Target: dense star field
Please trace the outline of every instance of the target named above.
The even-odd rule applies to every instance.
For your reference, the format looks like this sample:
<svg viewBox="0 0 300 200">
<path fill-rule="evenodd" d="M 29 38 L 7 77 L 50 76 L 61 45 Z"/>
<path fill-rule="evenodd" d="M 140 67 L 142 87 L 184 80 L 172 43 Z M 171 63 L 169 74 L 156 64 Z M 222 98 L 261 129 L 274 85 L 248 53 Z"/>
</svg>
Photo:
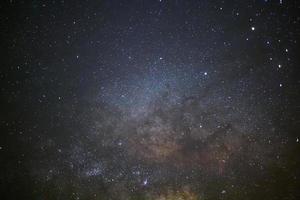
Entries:
<svg viewBox="0 0 300 200">
<path fill-rule="evenodd" d="M 12 0 L 1 1 L 0 12 L 1 58 L 0 77 L 0 127 L 0 199 L 61 200 L 216 200 L 296 200 L 300 199 L 300 81 L 299 76 L 300 2 L 281 0 L 234 0 L 230 1 L 202 0 L 102 0 L 68 0 L 31 1 Z"/>
</svg>

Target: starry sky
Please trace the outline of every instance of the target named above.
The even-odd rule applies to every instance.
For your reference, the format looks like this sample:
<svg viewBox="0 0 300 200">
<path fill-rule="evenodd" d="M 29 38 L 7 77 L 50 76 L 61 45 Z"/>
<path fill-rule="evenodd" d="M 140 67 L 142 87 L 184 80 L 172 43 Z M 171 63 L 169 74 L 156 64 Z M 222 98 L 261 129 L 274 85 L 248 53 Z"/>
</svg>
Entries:
<svg viewBox="0 0 300 200">
<path fill-rule="evenodd" d="M 274 0 L 136 0 L 129 1 L 121 0 L 34 0 L 30 1 L 10 0 L 0 2 L 1 65 L 0 70 L 0 199 L 63 200 L 217 200 L 254 199 L 277 200 L 296 200 L 300 198 L 300 103 L 299 55 L 300 23 L 300 1 Z"/>
</svg>

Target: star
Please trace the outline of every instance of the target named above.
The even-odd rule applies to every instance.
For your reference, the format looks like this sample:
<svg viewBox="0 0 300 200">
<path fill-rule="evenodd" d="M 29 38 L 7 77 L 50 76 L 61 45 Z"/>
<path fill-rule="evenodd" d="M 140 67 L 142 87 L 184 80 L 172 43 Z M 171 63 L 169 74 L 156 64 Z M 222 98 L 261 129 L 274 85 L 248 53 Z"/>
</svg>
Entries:
<svg viewBox="0 0 300 200">
<path fill-rule="evenodd" d="M 143 185 L 146 186 L 148 183 L 148 179 L 146 179 L 143 181 Z"/>
</svg>

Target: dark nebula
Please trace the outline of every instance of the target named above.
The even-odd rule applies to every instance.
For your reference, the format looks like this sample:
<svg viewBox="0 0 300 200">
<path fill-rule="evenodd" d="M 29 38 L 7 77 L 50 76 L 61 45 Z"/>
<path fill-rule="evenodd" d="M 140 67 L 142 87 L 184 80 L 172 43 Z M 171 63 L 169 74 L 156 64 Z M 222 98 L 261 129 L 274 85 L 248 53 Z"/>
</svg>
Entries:
<svg viewBox="0 0 300 200">
<path fill-rule="evenodd" d="M 27 1 L 11 0 L 0 2 L 1 65 L 0 70 L 1 113 L 0 118 L 1 131 L 0 138 L 0 199 L 61 200 L 69 199 L 130 200 L 213 200 L 220 199 L 237 200 L 296 200 L 300 199 L 300 114 L 299 67 L 300 5 L 298 1 L 272 0 L 219 1 L 211 0 L 141 0 L 125 1 L 121 0 Z"/>
</svg>

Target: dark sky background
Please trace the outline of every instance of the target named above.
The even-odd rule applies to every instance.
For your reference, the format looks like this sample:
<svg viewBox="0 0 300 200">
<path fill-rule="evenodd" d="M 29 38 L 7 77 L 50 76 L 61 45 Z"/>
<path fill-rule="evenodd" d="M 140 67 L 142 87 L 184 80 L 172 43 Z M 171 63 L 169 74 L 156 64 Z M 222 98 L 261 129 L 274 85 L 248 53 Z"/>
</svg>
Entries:
<svg viewBox="0 0 300 200">
<path fill-rule="evenodd" d="M 197 200 L 236 199 L 295 200 L 300 199 L 300 148 L 299 42 L 300 30 L 300 1 L 272 0 L 234 0 L 230 1 L 200 0 L 135 0 L 131 1 L 115 0 L 59 0 L 39 1 L 3 0 L 0 4 L 1 65 L 0 70 L 0 199 L 63 200 L 67 199 L 132 200 Z"/>
</svg>

